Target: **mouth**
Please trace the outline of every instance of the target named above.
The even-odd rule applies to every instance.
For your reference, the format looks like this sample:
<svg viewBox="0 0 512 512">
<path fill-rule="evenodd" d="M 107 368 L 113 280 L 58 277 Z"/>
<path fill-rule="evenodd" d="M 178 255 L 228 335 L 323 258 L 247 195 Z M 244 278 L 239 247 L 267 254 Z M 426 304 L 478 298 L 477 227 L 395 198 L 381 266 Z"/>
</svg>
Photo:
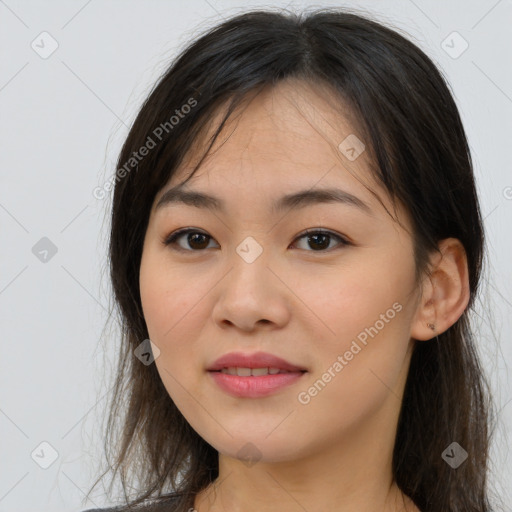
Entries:
<svg viewBox="0 0 512 512">
<path fill-rule="evenodd" d="M 261 376 L 272 375 L 294 373 L 305 373 L 306 370 L 291 371 L 274 367 L 249 368 L 247 367 L 224 367 L 218 370 L 208 370 L 215 373 L 221 373 L 234 376 L 245 377 L 259 377 Z"/>
<path fill-rule="evenodd" d="M 243 377 L 269 375 L 291 372 L 296 373 L 302 373 L 307 371 L 305 367 L 301 367 L 273 354 L 262 352 L 252 353 L 252 354 L 240 352 L 232 352 L 223 355 L 206 369 L 211 372 L 221 372 L 225 374 L 243 376 Z"/>
<path fill-rule="evenodd" d="M 260 352 L 251 354 L 237 352 L 226 354 L 215 361 L 207 370 L 217 388 L 230 396 L 238 398 L 262 398 L 276 393 L 298 382 L 308 370 L 298 366 L 272 354 Z"/>
<path fill-rule="evenodd" d="M 272 374 L 268 372 L 269 368 L 229 368 L 208 372 L 212 379 L 213 383 L 217 385 L 218 389 L 233 397 L 240 398 L 262 398 L 276 393 L 298 382 L 307 371 L 284 371 L 270 367 L 270 369 L 278 372 Z M 240 376 L 239 372 L 248 374 Z"/>
</svg>

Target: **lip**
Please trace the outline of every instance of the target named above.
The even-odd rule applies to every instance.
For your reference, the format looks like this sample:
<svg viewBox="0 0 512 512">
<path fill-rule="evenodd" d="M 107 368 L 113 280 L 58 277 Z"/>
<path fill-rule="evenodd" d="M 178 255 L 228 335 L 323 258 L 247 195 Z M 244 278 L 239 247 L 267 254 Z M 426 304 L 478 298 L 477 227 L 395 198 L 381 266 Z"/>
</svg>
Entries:
<svg viewBox="0 0 512 512">
<path fill-rule="evenodd" d="M 233 396 L 242 398 L 256 398 L 270 395 L 285 387 L 296 382 L 308 371 L 281 358 L 268 353 L 260 352 L 252 354 L 246 354 L 238 352 L 226 354 L 215 361 L 208 369 L 208 373 L 216 384 L 225 392 Z M 271 367 L 286 371 L 290 373 L 271 374 L 259 376 L 241 376 L 222 373 L 221 369 L 230 367 L 255 368 Z"/>
<path fill-rule="evenodd" d="M 295 365 L 281 358 L 269 353 L 259 352 L 251 354 L 247 354 L 240 352 L 232 352 L 224 355 L 217 359 L 207 370 L 210 371 L 217 371 L 223 368 L 233 367 L 252 368 L 262 368 L 266 367 L 277 368 L 281 370 L 285 370 L 291 372 L 305 372 L 306 369 Z"/>
<path fill-rule="evenodd" d="M 219 371 L 209 371 L 208 373 L 216 384 L 226 393 L 239 398 L 255 398 L 264 397 L 272 394 L 283 388 L 288 386 L 298 381 L 307 372 L 294 372 L 279 374 L 259 376 L 236 376 L 223 373 Z"/>
</svg>

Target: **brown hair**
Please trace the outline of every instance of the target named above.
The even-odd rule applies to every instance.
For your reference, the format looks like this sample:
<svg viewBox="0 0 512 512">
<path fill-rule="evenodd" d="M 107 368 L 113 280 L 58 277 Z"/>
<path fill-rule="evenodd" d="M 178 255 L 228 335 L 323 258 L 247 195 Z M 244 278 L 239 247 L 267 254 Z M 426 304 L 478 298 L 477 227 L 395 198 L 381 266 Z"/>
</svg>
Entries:
<svg viewBox="0 0 512 512">
<path fill-rule="evenodd" d="M 123 338 L 106 436 L 106 452 L 115 451 L 109 467 L 119 473 L 127 501 L 127 486 L 135 475 L 140 488 L 132 504 L 167 494 L 181 496 L 177 510 L 192 508 L 194 495 L 218 477 L 218 452 L 192 429 L 165 389 L 155 365 L 143 365 L 132 353 L 149 336 L 142 312 L 139 285 L 139 267 L 150 210 L 156 195 L 168 182 L 209 120 L 223 104 L 229 107 L 205 153 L 209 151 L 228 118 L 249 93 L 255 93 L 286 78 L 298 78 L 314 84 L 328 83 L 359 121 L 374 164 L 373 174 L 386 188 L 391 198 L 405 204 L 413 223 L 417 274 L 426 273 L 429 254 L 443 238 L 459 238 L 465 249 L 469 268 L 470 304 L 458 321 L 435 339 L 415 344 L 403 399 L 394 449 L 392 471 L 399 488 L 424 512 L 490 512 L 487 489 L 490 412 L 492 408 L 488 386 L 480 366 L 468 320 L 478 288 L 485 243 L 469 148 L 457 107 L 442 74 L 419 48 L 395 31 L 365 16 L 338 9 L 324 9 L 305 14 L 252 11 L 226 20 L 191 43 L 163 74 L 142 106 L 118 157 L 118 169 L 124 168 L 139 148 L 159 138 L 154 148 L 130 170 L 117 179 L 113 199 L 110 240 L 110 274 L 122 327 Z M 455 440 L 470 454 L 466 462 L 454 470 L 441 457 L 442 452 Z"/>
</svg>

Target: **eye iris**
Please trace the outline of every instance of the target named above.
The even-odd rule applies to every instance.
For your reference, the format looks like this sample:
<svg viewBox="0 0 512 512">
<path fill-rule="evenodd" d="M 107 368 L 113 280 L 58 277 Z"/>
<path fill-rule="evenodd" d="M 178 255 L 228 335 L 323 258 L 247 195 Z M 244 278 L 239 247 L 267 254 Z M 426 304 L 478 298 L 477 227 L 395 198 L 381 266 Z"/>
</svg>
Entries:
<svg viewBox="0 0 512 512">
<path fill-rule="evenodd" d="M 319 232 L 303 235 L 303 238 L 306 238 L 310 247 L 315 251 L 321 251 L 328 248 L 332 236 L 331 234 Z M 181 236 L 187 235 L 187 241 L 190 249 L 199 250 L 207 248 L 211 236 L 195 231 L 194 232 L 184 233 Z M 179 235 L 174 237 L 174 239 L 180 237 Z"/>
<path fill-rule="evenodd" d="M 187 240 L 191 247 L 201 249 L 207 247 L 208 243 L 208 236 L 200 233 L 190 233 L 187 238 Z M 199 236 L 199 240 L 202 237 L 204 244 L 199 243 L 199 247 L 195 246 L 194 245 L 194 239 L 196 242 Z"/>
<path fill-rule="evenodd" d="M 315 249 L 314 245 L 311 247 L 315 250 L 318 250 L 323 249 L 329 246 L 329 242 L 330 236 L 325 234 L 316 234 L 312 235 L 308 235 L 308 240 L 310 241 L 313 239 L 317 241 L 312 243 L 317 243 L 318 239 L 318 238 L 322 238 L 325 242 L 327 239 L 327 243 L 320 243 L 320 247 Z"/>
</svg>

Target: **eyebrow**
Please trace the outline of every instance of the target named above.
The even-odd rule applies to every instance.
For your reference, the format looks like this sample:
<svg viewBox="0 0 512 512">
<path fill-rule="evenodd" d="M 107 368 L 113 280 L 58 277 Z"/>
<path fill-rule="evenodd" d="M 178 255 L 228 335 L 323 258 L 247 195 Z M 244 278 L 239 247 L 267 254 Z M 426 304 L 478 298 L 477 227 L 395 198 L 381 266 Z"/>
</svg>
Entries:
<svg viewBox="0 0 512 512">
<path fill-rule="evenodd" d="M 280 198 L 271 205 L 273 212 L 278 213 L 287 209 L 298 209 L 317 204 L 330 203 L 338 203 L 345 204 L 356 207 L 368 214 L 374 214 L 368 204 L 357 197 L 343 190 L 335 188 L 316 188 L 314 189 L 304 190 L 285 195 Z M 225 203 L 222 199 L 197 191 L 189 190 L 185 190 L 181 184 L 165 192 L 155 206 L 155 212 L 164 207 L 176 204 L 183 204 L 199 208 L 226 213 Z"/>
</svg>

